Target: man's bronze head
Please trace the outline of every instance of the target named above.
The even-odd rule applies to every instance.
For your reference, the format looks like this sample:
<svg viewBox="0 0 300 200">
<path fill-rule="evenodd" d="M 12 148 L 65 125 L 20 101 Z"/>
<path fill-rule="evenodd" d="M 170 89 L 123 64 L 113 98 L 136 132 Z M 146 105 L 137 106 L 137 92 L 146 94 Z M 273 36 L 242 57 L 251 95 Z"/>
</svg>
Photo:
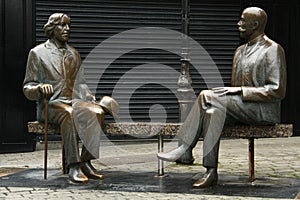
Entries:
<svg viewBox="0 0 300 200">
<path fill-rule="evenodd" d="M 267 16 L 266 12 L 262 9 L 257 7 L 250 7 L 245 9 L 244 8 L 243 14 L 242 12 L 241 18 L 237 24 L 239 28 L 241 38 L 246 40 L 249 41 L 253 39 L 264 32 L 267 21 Z"/>
<path fill-rule="evenodd" d="M 45 33 L 48 38 L 53 38 L 59 42 L 64 43 L 68 41 L 70 32 L 70 17 L 67 15 L 63 13 L 54 13 L 49 17 L 48 22 L 44 25 L 44 29 Z"/>
</svg>

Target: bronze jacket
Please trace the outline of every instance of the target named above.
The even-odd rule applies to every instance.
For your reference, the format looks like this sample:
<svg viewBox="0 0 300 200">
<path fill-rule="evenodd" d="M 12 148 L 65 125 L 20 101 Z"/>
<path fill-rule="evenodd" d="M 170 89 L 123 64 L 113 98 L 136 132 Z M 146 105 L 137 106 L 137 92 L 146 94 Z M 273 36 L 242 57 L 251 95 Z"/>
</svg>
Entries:
<svg viewBox="0 0 300 200">
<path fill-rule="evenodd" d="M 54 93 L 49 102 L 56 100 L 60 100 L 61 102 L 70 103 L 72 99 L 76 99 L 93 100 L 94 97 L 85 82 L 83 75 L 83 69 L 80 68 L 81 60 L 79 52 L 67 44 L 65 50 L 59 49 L 53 41 L 50 39 L 30 50 L 28 57 L 25 76 L 23 84 L 23 91 L 26 97 L 30 100 L 37 101 L 37 118 L 39 119 L 42 114 L 43 116 L 44 108 L 44 100 L 37 86 L 42 83 L 52 84 L 54 89 Z"/>
<path fill-rule="evenodd" d="M 258 109 L 260 114 L 259 118 L 263 121 L 280 122 L 280 101 L 284 98 L 286 90 L 286 64 L 284 50 L 280 45 L 271 40 L 263 34 L 253 40 L 239 47 L 236 51 L 234 55 L 232 73 L 232 86 L 242 86 L 242 94 L 241 98 L 243 102 L 252 102 L 257 103 L 254 109 Z"/>
</svg>

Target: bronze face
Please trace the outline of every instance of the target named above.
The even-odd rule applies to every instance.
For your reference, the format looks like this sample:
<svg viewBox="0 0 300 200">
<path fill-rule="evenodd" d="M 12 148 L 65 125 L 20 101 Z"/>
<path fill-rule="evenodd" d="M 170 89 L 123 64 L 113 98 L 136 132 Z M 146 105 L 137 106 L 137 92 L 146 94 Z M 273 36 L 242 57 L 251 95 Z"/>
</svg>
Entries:
<svg viewBox="0 0 300 200">
<path fill-rule="evenodd" d="M 253 38 L 252 36 L 255 31 L 256 26 L 255 25 L 255 21 L 253 19 L 253 14 L 251 14 L 247 12 L 243 12 L 243 15 L 242 13 L 241 18 L 238 23 L 237 23 L 241 38 L 244 39 L 248 41 L 252 39 Z"/>
<path fill-rule="evenodd" d="M 263 9 L 256 7 L 249 7 L 244 10 L 238 23 L 237 23 L 239 31 L 240 31 L 240 37 L 248 42 L 249 41 L 255 38 L 264 33 L 264 31 L 267 21 L 267 15 Z"/>
<path fill-rule="evenodd" d="M 58 23 L 54 29 L 53 34 L 53 36 L 54 40 L 60 44 L 63 45 L 69 40 L 70 30 L 70 20 L 65 14 L 61 19 L 59 23 L 59 25 Z"/>
</svg>

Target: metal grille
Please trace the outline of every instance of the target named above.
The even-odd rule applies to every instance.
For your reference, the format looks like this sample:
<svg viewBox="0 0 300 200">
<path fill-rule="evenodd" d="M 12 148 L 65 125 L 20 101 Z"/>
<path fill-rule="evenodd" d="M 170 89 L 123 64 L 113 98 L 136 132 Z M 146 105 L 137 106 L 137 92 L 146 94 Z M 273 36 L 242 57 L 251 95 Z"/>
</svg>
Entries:
<svg viewBox="0 0 300 200">
<path fill-rule="evenodd" d="M 55 12 L 63 12 L 71 16 L 71 33 L 70 44 L 76 48 L 81 54 L 85 69 L 86 80 L 98 99 L 102 96 L 115 94 L 121 106 L 120 115 L 122 121 L 161 121 L 166 117 L 166 122 L 177 122 L 179 117 L 179 107 L 175 93 L 177 86 L 176 81 L 178 77 L 173 78 L 180 70 L 180 56 L 164 49 L 150 48 L 151 44 L 143 48 L 136 49 L 122 54 L 119 47 L 127 49 L 133 42 L 138 44 L 140 34 L 125 36 L 112 41 L 111 46 L 107 46 L 104 52 L 95 47 L 115 35 L 128 30 L 143 27 L 162 27 L 170 30 L 181 31 L 181 1 L 161 0 L 152 1 L 138 0 L 106 0 L 36 0 L 36 42 L 40 43 L 46 40 L 42 28 L 51 14 Z M 201 44 L 211 55 L 218 67 L 226 84 L 230 82 L 232 55 L 234 50 L 239 43 L 239 39 L 235 24 L 239 18 L 240 10 L 239 1 L 224 4 L 205 2 L 191 1 L 191 21 L 190 29 L 191 37 Z M 207 87 L 199 73 L 191 66 L 191 73 L 196 94 Z M 152 37 L 156 38 L 154 43 L 166 43 L 171 48 L 178 48 L 174 43 L 174 38 L 166 36 L 161 37 L 160 33 Z M 206 62 L 202 57 L 200 62 Z M 164 66 L 171 67 L 164 70 Z M 212 74 L 211 81 L 215 81 Z M 207 66 L 208 71 L 211 66 Z"/>
<path fill-rule="evenodd" d="M 224 2 L 216 3 L 200 2 L 202 1 L 191 0 L 190 12 L 191 17 L 190 24 L 190 36 L 205 48 L 217 66 L 222 78 L 223 83 L 216 79 L 214 74 L 208 74 L 212 78 L 208 78 L 212 85 L 230 85 L 231 79 L 231 73 L 233 53 L 239 44 L 240 43 L 238 30 L 236 25 L 240 17 L 240 1 L 233 0 Z M 206 89 L 207 85 L 199 75 L 191 68 L 191 74 L 194 85 L 195 92 L 198 94 L 202 89 Z M 212 66 L 207 65 L 207 69 L 208 73 Z M 202 57 L 202 62 L 207 62 Z M 205 74 L 204 70 L 203 74 Z"/>
</svg>

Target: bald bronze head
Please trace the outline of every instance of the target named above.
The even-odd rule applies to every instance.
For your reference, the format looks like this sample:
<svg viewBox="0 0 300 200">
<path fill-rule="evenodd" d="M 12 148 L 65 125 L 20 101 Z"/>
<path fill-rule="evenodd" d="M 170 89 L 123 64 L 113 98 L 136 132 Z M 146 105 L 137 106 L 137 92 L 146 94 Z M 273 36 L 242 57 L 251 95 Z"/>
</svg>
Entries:
<svg viewBox="0 0 300 200">
<path fill-rule="evenodd" d="M 255 38 L 259 35 L 264 33 L 265 28 L 267 21 L 267 16 L 266 12 L 262 9 L 257 7 L 249 7 L 245 9 L 244 9 L 240 19 L 237 25 L 240 32 L 240 37 L 245 40 L 249 41 Z"/>
</svg>

